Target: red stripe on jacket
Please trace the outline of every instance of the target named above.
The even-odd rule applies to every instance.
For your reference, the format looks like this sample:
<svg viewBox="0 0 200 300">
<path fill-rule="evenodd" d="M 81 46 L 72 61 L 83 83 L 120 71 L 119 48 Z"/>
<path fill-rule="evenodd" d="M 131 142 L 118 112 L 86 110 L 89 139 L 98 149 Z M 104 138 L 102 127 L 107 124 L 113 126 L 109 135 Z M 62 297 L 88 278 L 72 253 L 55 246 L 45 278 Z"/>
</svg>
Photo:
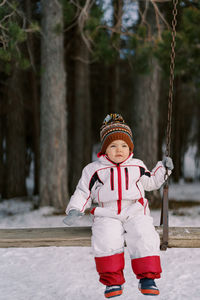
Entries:
<svg viewBox="0 0 200 300">
<path fill-rule="evenodd" d="M 119 198 L 117 202 L 118 204 L 118 214 L 120 214 L 121 210 L 122 193 L 122 186 L 121 173 L 121 169 L 119 165 L 117 165 L 118 179 L 118 196 Z"/>
</svg>

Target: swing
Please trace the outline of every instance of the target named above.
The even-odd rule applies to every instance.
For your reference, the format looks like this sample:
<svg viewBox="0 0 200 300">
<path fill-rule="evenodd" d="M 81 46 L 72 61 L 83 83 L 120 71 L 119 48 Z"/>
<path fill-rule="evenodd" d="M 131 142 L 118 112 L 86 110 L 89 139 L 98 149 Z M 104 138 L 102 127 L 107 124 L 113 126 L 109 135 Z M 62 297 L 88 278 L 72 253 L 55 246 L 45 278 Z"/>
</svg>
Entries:
<svg viewBox="0 0 200 300">
<path fill-rule="evenodd" d="M 0 229 L 0 248 L 17 247 L 21 248 L 57 246 L 91 246 L 91 227 L 59 227 L 55 228 L 38 228 L 6 229 Z M 157 226 L 156 229 L 160 236 L 161 240 L 161 250 L 174 247 L 179 248 L 200 248 L 200 227 L 168 227 L 168 174 L 166 171 L 166 180 L 163 191 L 163 197 L 161 215 L 161 226 Z M 170 75 L 170 82 L 168 106 L 168 120 L 167 127 L 166 150 L 165 155 L 170 156 L 171 128 L 172 107 L 173 93 L 174 69 L 175 53 L 175 42 L 176 28 L 177 20 L 176 22 L 178 0 L 173 0 L 174 9 L 173 7 L 172 34 L 171 52 Z"/>
<path fill-rule="evenodd" d="M 166 147 L 165 156 L 170 156 L 171 134 L 172 112 L 173 95 L 174 79 L 175 56 L 175 49 L 176 43 L 175 39 L 176 35 L 177 15 L 177 8 L 178 0 L 173 0 L 173 7 L 172 16 L 173 14 L 172 23 L 172 33 L 171 52 L 170 73 L 169 84 L 168 105 L 167 131 L 166 140 Z M 160 225 L 163 226 L 163 236 L 162 241 L 160 247 L 160 249 L 164 251 L 167 250 L 168 244 L 168 236 L 169 232 L 168 225 L 168 191 L 169 187 L 168 182 L 168 169 L 166 172 L 166 180 L 163 188 L 163 192 L 162 205 L 161 214 Z"/>
</svg>

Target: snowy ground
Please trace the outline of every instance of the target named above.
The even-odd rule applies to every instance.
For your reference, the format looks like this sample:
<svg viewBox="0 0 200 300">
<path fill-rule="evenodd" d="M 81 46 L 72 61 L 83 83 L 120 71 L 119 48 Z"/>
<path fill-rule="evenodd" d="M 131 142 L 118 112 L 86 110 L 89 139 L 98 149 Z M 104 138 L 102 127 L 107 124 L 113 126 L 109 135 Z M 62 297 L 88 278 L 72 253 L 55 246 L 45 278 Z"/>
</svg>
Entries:
<svg viewBox="0 0 200 300">
<path fill-rule="evenodd" d="M 90 300 L 98 300 L 105 299 L 103 295 L 104 288 L 98 281 L 98 276 L 96 272 L 91 248 L 87 247 L 83 248 L 79 247 L 47 247 L 49 248 L 7 249 L 0 249 L 0 300 L 81 300 L 85 299 Z M 155 299 L 166 300 L 196 300 L 200 299 L 200 249 L 169 249 L 165 252 L 161 252 L 161 256 L 163 271 L 161 279 L 157 281 L 161 294 Z M 0 228 L 23 227 L 54 227 L 65 226 L 62 222 L 63 216 L 52 216 L 52 209 L 47 207 L 37 210 L 32 210 L 31 203 L 14 199 L 12 200 L 0 202 Z M 170 198 L 177 200 L 196 200 L 198 205 L 190 208 L 180 208 L 175 211 L 170 211 L 169 218 L 170 226 L 200 226 L 199 218 L 200 214 L 200 183 L 196 184 L 189 184 L 171 185 L 170 190 Z M 140 294 L 137 288 L 137 280 L 131 271 L 130 260 L 127 251 L 125 250 L 126 261 L 125 274 L 126 282 L 124 288 L 124 294 L 118 299 L 125 300 L 135 300 L 144 299 L 147 297 Z M 160 211 L 152 211 L 155 225 L 159 225 Z M 90 219 L 86 216 L 83 221 L 83 225 L 90 225 Z"/>
</svg>

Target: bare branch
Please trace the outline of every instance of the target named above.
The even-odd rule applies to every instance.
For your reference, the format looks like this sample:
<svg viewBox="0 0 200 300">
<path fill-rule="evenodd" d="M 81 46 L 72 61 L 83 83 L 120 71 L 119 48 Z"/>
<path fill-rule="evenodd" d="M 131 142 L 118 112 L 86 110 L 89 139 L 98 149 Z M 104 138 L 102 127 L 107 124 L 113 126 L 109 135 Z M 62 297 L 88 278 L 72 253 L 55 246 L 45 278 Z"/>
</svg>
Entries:
<svg viewBox="0 0 200 300">
<path fill-rule="evenodd" d="M 0 29 L 1 27 L 4 31 L 8 31 L 9 30 L 0 23 Z"/>
<path fill-rule="evenodd" d="M 74 20 L 71 25 L 67 27 L 64 31 L 65 32 L 69 31 L 69 30 L 77 25 L 78 25 L 79 31 L 81 36 L 83 40 L 90 52 L 92 52 L 91 45 L 93 42 L 90 36 L 86 34 L 85 35 L 84 28 L 85 24 L 89 17 L 89 12 L 91 8 L 94 3 L 94 0 L 86 0 L 84 7 L 81 7 L 78 2 L 79 1 L 74 0 L 70 0 L 70 3 L 74 5 L 77 9 L 76 10 L 76 14 L 73 20 Z"/>
<path fill-rule="evenodd" d="M 146 20 L 146 16 L 149 6 L 149 0 L 146 0 L 145 3 L 145 8 L 143 13 L 140 9 L 139 7 L 139 13 L 141 17 L 141 21 L 140 25 L 146 24 L 145 25 L 147 26 L 148 30 L 148 39 L 150 40 L 152 35 L 151 34 L 151 28 L 149 24 Z"/>
<path fill-rule="evenodd" d="M 5 22 L 6 19 L 11 17 L 15 12 L 13 10 L 12 12 L 4 17 L 1 21 L 1 23 Z"/>
<path fill-rule="evenodd" d="M 90 52 L 92 51 L 91 48 L 91 44 L 90 46 L 91 39 L 88 35 L 86 36 L 84 32 L 84 28 L 85 24 L 89 17 L 89 12 L 91 8 L 94 3 L 94 0 L 86 0 L 85 5 L 81 10 L 81 11 L 78 18 L 78 22 L 80 33 L 82 37 L 82 38 Z"/>
<path fill-rule="evenodd" d="M 161 34 L 162 34 L 159 20 L 159 16 L 158 12 L 159 10 L 157 6 L 154 2 L 155 1 L 150 0 L 152 4 L 154 7 L 156 20 L 156 24 L 158 29 L 158 39 L 161 40 Z"/>
<path fill-rule="evenodd" d="M 141 25 L 144 23 L 146 23 L 146 16 L 149 6 L 149 1 L 151 0 L 146 0 L 145 3 L 145 8 L 143 14 L 139 8 L 139 10 L 141 17 Z"/>
<path fill-rule="evenodd" d="M 12 9 L 14 9 L 14 13 L 15 12 L 22 18 L 23 22 L 23 30 L 25 27 L 26 21 L 27 19 L 23 13 L 23 12 L 19 10 L 15 7 L 15 10 L 14 8 L 12 4 L 13 3 L 11 3 L 7 0 L 7 2 L 8 6 Z"/>
<path fill-rule="evenodd" d="M 27 49 L 29 54 L 30 60 L 31 65 L 35 73 L 36 73 L 36 69 L 34 60 L 34 56 L 32 52 L 31 48 L 28 41 L 27 41 L 26 45 L 27 43 Z"/>
<path fill-rule="evenodd" d="M 136 37 L 138 38 L 136 39 L 143 41 L 143 38 L 142 38 L 135 33 L 133 33 L 129 31 L 125 31 L 117 30 L 116 28 L 107 26 L 108 25 L 100 25 L 96 27 L 96 31 L 98 31 L 100 29 L 104 29 L 108 30 L 113 33 L 116 33 L 123 36 Z M 150 41 L 153 40 L 151 39 L 153 38 L 149 38 L 145 40 Z"/>
<path fill-rule="evenodd" d="M 3 46 L 3 49 L 6 50 L 7 44 L 7 40 L 4 39 L 4 36 L 0 36 L 0 41 Z"/>
<path fill-rule="evenodd" d="M 4 5 L 5 4 L 7 0 L 3 0 L 0 4 L 0 7 Z"/>
<path fill-rule="evenodd" d="M 83 63 L 87 64 L 91 64 L 97 61 L 98 59 L 97 58 L 92 60 L 90 59 L 91 60 L 86 60 L 79 56 L 73 56 L 72 59 L 81 61 Z"/>
<path fill-rule="evenodd" d="M 57 0 L 54 0 L 58 7 L 60 8 L 61 7 L 61 3 Z"/>
<path fill-rule="evenodd" d="M 157 3 L 165 2 L 168 0 L 162 0 L 164 1 L 158 0 L 138 0 L 141 1 L 145 1 L 145 6 L 144 11 L 141 11 L 139 7 L 139 13 L 141 18 L 141 22 L 140 25 L 146 24 L 144 25 L 147 26 L 148 30 L 148 40 L 153 40 L 155 37 L 152 36 L 151 27 L 147 20 L 146 21 L 147 12 L 149 8 L 149 3 L 151 3 L 154 9 L 156 23 L 157 31 L 157 35 L 158 39 L 162 39 L 162 24 L 165 24 L 168 29 L 170 29 L 170 26 L 166 20 L 164 16 L 161 12 L 159 8 Z"/>
<path fill-rule="evenodd" d="M 77 4 L 79 3 L 77 3 L 72 0 L 70 0 L 70 3 L 77 7 L 79 9 L 77 9 L 74 17 L 72 21 L 72 24 L 65 29 L 64 32 L 70 31 L 69 30 L 77 25 L 78 21 L 77 21 L 79 13 L 79 12 L 81 9 L 81 7 Z"/>
<path fill-rule="evenodd" d="M 160 11 L 157 4 L 154 2 L 159 2 L 155 0 L 150 0 L 153 6 L 154 6 L 155 12 L 160 18 L 167 27 L 169 30 L 170 28 L 170 26 L 166 20 L 163 15 Z"/>
</svg>

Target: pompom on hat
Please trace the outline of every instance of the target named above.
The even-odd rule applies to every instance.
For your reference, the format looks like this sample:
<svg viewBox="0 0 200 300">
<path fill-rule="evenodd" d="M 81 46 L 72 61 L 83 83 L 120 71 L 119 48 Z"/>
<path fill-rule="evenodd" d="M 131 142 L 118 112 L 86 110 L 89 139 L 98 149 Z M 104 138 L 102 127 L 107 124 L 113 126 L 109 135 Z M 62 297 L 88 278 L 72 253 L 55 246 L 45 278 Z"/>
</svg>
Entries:
<svg viewBox="0 0 200 300">
<path fill-rule="evenodd" d="M 110 143 L 111 143 L 116 140 L 121 140 L 125 141 L 128 145 L 130 149 L 131 152 L 133 152 L 134 145 L 133 144 L 133 139 L 132 132 L 130 128 L 125 122 L 123 118 L 120 114 L 108 114 L 104 120 L 100 130 L 101 151 L 100 154 L 105 154 L 106 150 Z"/>
</svg>

